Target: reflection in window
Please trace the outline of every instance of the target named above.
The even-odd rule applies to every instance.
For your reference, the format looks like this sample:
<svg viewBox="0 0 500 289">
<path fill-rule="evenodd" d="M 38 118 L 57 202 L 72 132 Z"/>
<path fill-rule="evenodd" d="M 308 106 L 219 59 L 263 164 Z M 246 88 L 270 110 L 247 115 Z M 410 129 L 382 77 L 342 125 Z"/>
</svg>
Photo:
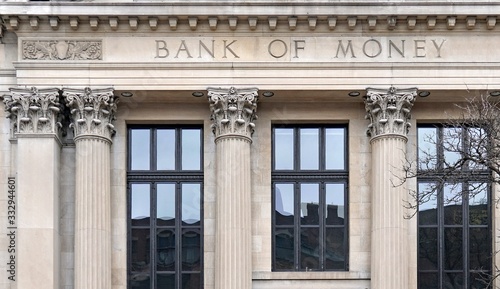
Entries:
<svg viewBox="0 0 500 289">
<path fill-rule="evenodd" d="M 128 287 L 133 289 L 166 288 L 180 289 L 185 288 L 203 288 L 202 276 L 203 258 L 202 243 L 202 184 L 203 180 L 202 163 L 202 129 L 195 127 L 130 127 L 129 132 L 129 149 L 130 155 L 128 175 L 129 193 L 129 246 Z M 147 152 L 142 151 L 145 145 Z M 147 157 L 147 162 L 141 159 Z"/>
<path fill-rule="evenodd" d="M 348 175 L 346 168 L 346 127 L 312 127 L 277 127 L 273 128 L 273 211 L 273 271 L 307 271 L 348 270 L 347 214 L 347 183 Z"/>
<path fill-rule="evenodd" d="M 418 210 L 418 289 L 434 288 L 439 289 L 475 289 L 486 288 L 491 274 L 492 253 L 491 242 L 489 187 L 486 182 L 482 182 L 481 176 L 487 176 L 489 172 L 484 167 L 465 165 L 458 172 L 455 178 L 459 182 L 451 183 L 441 183 L 442 179 L 447 167 L 455 165 L 460 157 L 459 151 L 463 151 L 469 149 L 463 145 L 472 145 L 474 136 L 485 132 L 474 128 L 423 127 L 418 127 L 419 165 L 420 173 L 432 169 L 432 174 L 418 180 L 419 203 Z M 421 157 L 427 157 L 432 155 L 432 166 Z"/>
</svg>

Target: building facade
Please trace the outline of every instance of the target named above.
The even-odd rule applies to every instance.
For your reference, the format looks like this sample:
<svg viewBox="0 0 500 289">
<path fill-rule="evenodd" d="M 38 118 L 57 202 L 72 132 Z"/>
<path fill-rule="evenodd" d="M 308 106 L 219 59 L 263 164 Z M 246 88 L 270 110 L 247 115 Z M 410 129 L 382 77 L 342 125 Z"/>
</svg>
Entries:
<svg viewBox="0 0 500 289">
<path fill-rule="evenodd" d="M 141 1 L 48 1 L 0 0 L 0 91 L 4 105 L 0 127 L 0 219 L 0 289 L 113 289 L 138 288 L 275 289 L 319 288 L 366 289 L 494 288 L 500 284 L 491 278 L 500 262 L 498 239 L 500 230 L 496 187 L 466 174 L 458 186 L 479 185 L 480 193 L 449 202 L 445 200 L 455 186 L 443 186 L 414 211 L 404 204 L 415 202 L 410 195 L 435 182 L 435 178 L 411 179 L 399 186 L 407 162 L 417 163 L 418 150 L 432 145 L 429 139 L 444 137 L 449 128 L 442 124 L 461 115 L 459 105 L 476 95 L 500 96 L 499 3 L 492 1 L 266 1 Z M 441 165 L 450 157 L 442 147 L 434 147 Z"/>
</svg>

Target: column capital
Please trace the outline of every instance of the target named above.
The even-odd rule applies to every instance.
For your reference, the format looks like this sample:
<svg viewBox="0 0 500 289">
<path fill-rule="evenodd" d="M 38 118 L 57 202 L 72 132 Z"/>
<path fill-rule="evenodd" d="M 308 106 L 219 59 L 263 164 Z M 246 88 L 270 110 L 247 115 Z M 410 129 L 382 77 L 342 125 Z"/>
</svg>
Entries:
<svg viewBox="0 0 500 289">
<path fill-rule="evenodd" d="M 410 112 L 417 94 L 417 88 L 399 89 L 391 86 L 388 90 L 386 89 L 366 88 L 367 96 L 365 102 L 366 113 L 366 118 L 370 120 L 367 131 L 368 136 L 373 137 L 386 134 L 394 134 L 401 135 L 406 137 L 410 126 L 409 120 L 411 116 Z"/>
<path fill-rule="evenodd" d="M 217 138 L 224 136 L 231 136 L 231 135 L 248 138 L 250 141 L 255 127 L 254 121 L 257 117 L 256 114 L 258 95 L 258 88 L 244 88 L 236 89 L 235 87 L 225 88 L 212 88 L 208 87 L 208 97 L 210 105 L 212 125 L 212 130 Z"/>
<path fill-rule="evenodd" d="M 10 95 L 3 95 L 3 101 L 5 105 L 5 109 L 8 113 L 6 117 L 11 119 L 11 129 L 14 134 L 54 134 L 59 135 L 62 127 L 61 121 L 62 119 L 60 97 L 58 88 L 39 89 L 33 87 L 29 89 L 10 88 Z"/>
<path fill-rule="evenodd" d="M 110 141 L 115 132 L 112 122 L 115 118 L 115 114 L 117 107 L 117 97 L 114 97 L 114 88 L 96 89 L 93 90 L 88 87 L 81 89 L 64 88 L 62 94 L 65 99 L 66 105 L 70 110 L 71 120 L 70 128 L 74 129 L 75 139 L 85 136 L 88 137 L 101 137 Z"/>
</svg>

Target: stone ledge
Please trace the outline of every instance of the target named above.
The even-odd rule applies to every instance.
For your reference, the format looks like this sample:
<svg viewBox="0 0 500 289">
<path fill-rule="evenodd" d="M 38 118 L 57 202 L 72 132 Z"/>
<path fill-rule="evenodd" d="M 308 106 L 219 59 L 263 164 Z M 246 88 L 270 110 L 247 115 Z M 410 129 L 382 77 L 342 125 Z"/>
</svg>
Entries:
<svg viewBox="0 0 500 289">
<path fill-rule="evenodd" d="M 336 271 L 314 272 L 303 272 L 301 271 L 285 272 L 254 271 L 252 274 L 252 279 L 255 280 L 370 280 L 370 273 L 368 272 L 349 271 L 343 272 Z"/>
</svg>

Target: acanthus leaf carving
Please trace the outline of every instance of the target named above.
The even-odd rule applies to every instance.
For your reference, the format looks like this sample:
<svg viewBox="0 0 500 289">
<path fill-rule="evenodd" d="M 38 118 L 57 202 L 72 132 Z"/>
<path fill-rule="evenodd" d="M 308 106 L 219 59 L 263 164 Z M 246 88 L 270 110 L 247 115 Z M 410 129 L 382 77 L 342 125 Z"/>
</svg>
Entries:
<svg viewBox="0 0 500 289">
<path fill-rule="evenodd" d="M 100 40 L 89 41 L 67 40 L 22 40 L 22 60 L 37 60 L 102 60 L 102 41 Z"/>
<path fill-rule="evenodd" d="M 408 121 L 412 118 L 410 113 L 414 103 L 417 93 L 417 88 L 397 89 L 394 87 L 390 87 L 389 90 L 371 88 L 367 88 L 367 96 L 365 102 L 366 118 L 370 120 L 367 132 L 368 136 L 373 137 L 385 134 L 396 134 L 406 136 L 411 125 Z"/>
<path fill-rule="evenodd" d="M 212 125 L 212 130 L 216 137 L 216 138 L 227 135 L 236 135 L 245 137 L 251 139 L 255 126 L 254 122 L 257 118 L 256 112 L 258 96 L 258 88 L 245 88 L 237 89 L 232 87 L 228 89 L 218 88 L 208 88 L 208 97 L 210 105 Z"/>
<path fill-rule="evenodd" d="M 70 109 L 71 121 L 70 128 L 74 129 L 75 138 L 82 136 L 90 136 L 92 135 L 102 137 L 110 140 L 115 133 L 114 127 L 112 123 L 114 121 L 116 112 L 118 99 L 114 94 L 113 88 L 91 90 L 89 87 L 82 89 L 71 89 L 67 88 L 63 89 L 63 95 L 66 105 Z"/>
<path fill-rule="evenodd" d="M 5 109 L 8 113 L 6 117 L 11 119 L 11 129 L 14 134 L 57 134 L 61 133 L 62 124 L 61 123 L 63 117 L 61 112 L 62 108 L 60 101 L 60 96 L 58 88 L 44 89 L 39 89 L 33 87 L 30 89 L 24 89 L 10 88 L 10 95 L 4 95 L 3 101 L 5 105 Z"/>
</svg>

